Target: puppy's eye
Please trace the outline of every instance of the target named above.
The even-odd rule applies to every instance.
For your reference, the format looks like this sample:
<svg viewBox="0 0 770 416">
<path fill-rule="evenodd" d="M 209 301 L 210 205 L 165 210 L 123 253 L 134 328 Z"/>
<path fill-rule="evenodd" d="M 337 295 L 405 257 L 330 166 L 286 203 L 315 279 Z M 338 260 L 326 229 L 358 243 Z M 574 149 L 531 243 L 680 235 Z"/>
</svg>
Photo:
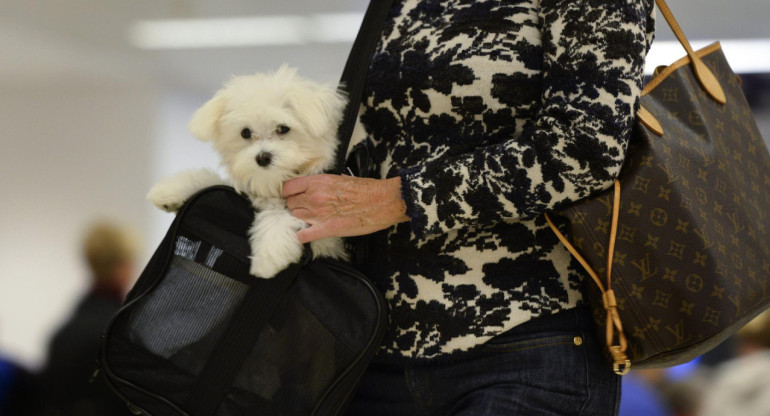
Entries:
<svg viewBox="0 0 770 416">
<path fill-rule="evenodd" d="M 290 127 L 287 126 L 283 124 L 280 125 L 279 124 L 276 130 L 277 133 L 282 135 L 287 133 L 290 131 Z"/>
<path fill-rule="evenodd" d="M 249 139 L 252 137 L 252 133 L 250 129 L 246 128 L 244 128 L 241 132 L 241 137 L 245 139 Z"/>
</svg>

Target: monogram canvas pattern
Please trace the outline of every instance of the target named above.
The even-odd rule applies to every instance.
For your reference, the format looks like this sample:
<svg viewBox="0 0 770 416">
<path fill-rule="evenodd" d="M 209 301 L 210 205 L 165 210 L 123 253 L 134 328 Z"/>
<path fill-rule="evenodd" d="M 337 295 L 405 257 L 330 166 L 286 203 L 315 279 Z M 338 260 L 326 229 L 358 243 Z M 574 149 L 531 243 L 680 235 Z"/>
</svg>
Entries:
<svg viewBox="0 0 770 416">
<path fill-rule="evenodd" d="M 662 125 L 664 133 L 661 138 L 638 122 L 621 178 L 621 201 L 612 273 L 612 282 L 629 347 L 628 355 L 635 367 L 666 365 L 686 361 L 715 346 L 767 306 L 770 274 L 770 214 L 770 158 L 738 82 L 717 44 L 701 51 L 703 60 L 718 79 L 727 97 L 727 105 L 717 104 L 702 90 L 688 65 L 677 69 L 641 99 L 641 103 Z M 602 277 L 605 270 L 612 206 L 612 193 L 608 192 L 573 206 L 565 212 L 571 223 L 571 241 Z M 600 294 L 594 290 L 592 297 L 598 319 L 604 325 Z"/>
<path fill-rule="evenodd" d="M 548 228 L 542 214 L 610 186 L 622 165 L 641 89 L 643 64 L 654 26 L 651 0 L 522 0 L 508 1 L 450 0 L 396 1 L 369 70 L 360 119 L 377 178 L 400 176 L 411 221 L 372 236 L 366 273 L 380 288 L 389 302 L 390 329 L 383 344 L 386 354 L 413 359 L 431 359 L 470 349 L 529 319 L 575 307 L 582 299 L 580 288 L 583 272 Z"/>
</svg>

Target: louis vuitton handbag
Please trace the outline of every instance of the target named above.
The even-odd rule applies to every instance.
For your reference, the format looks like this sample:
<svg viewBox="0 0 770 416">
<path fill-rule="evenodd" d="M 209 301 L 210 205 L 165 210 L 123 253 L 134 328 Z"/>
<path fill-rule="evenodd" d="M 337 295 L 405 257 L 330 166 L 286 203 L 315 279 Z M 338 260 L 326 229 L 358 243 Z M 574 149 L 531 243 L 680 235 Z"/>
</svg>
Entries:
<svg viewBox="0 0 770 416">
<path fill-rule="evenodd" d="M 713 348 L 770 305 L 768 286 L 770 279 L 770 155 L 754 121 L 737 76 L 732 72 L 718 42 L 694 52 L 664 1 L 656 0 L 656 4 L 688 55 L 664 68 L 659 68 L 642 91 L 641 102 L 625 164 L 612 189 L 573 204 L 559 213 L 568 220 L 565 234 L 547 217 L 553 230 L 595 281 L 586 294 L 598 323 L 606 325 L 606 340 L 616 373 L 624 374 L 631 368 L 662 367 L 684 363 Z"/>
</svg>

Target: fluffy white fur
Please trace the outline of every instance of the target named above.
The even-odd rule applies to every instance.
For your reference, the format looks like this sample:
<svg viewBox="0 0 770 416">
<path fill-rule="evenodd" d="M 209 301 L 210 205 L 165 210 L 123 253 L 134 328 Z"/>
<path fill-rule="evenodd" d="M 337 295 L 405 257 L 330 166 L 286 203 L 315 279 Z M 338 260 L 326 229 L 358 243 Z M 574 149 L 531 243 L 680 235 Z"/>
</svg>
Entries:
<svg viewBox="0 0 770 416">
<path fill-rule="evenodd" d="M 258 212 L 249 233 L 252 251 L 250 274 L 263 278 L 271 278 L 290 264 L 300 259 L 303 249 L 295 233 L 308 225 L 291 215 L 281 195 L 282 183 L 294 177 L 321 173 L 333 165 L 338 144 L 336 133 L 347 100 L 337 89 L 301 78 L 296 75 L 296 71 L 284 65 L 273 73 L 234 77 L 193 115 L 188 127 L 195 137 L 210 142 L 221 157 L 230 180 L 226 180 L 207 169 L 184 171 L 158 183 L 148 192 L 148 198 L 161 209 L 172 212 L 177 210 L 198 190 L 218 184 L 227 184 L 248 195 Z M 341 239 L 327 238 L 310 243 L 314 257 L 347 258 Z M 242 138 L 243 129 L 248 129 L 250 137 Z"/>
</svg>

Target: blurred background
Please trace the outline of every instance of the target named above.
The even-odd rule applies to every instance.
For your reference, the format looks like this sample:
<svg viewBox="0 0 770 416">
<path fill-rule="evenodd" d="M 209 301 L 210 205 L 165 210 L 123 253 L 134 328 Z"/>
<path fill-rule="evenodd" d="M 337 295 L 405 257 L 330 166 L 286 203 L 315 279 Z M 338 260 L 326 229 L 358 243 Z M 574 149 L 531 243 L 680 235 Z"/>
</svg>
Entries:
<svg viewBox="0 0 770 416">
<path fill-rule="evenodd" d="M 80 248 L 86 227 L 97 218 L 113 219 L 134 228 L 142 237 L 138 259 L 139 271 L 162 237 L 173 216 L 159 212 L 144 199 L 148 188 L 162 177 L 185 168 L 217 167 L 217 158 L 205 143 L 198 142 L 186 132 L 188 117 L 232 75 L 275 69 L 284 62 L 296 67 L 304 77 L 336 84 L 367 4 L 365 0 L 130 0 L 0 0 L 0 252 L 0 355 L 33 373 L 41 368 L 52 332 L 68 318 L 75 304 L 89 286 L 88 273 Z M 671 0 L 669 4 L 696 48 L 719 39 L 734 70 L 743 77 L 743 85 L 765 140 L 770 138 L 770 4 L 765 0 L 730 2 L 717 0 Z M 657 65 L 669 64 L 684 54 L 660 18 L 657 37 L 647 63 L 648 73 Z"/>
</svg>

